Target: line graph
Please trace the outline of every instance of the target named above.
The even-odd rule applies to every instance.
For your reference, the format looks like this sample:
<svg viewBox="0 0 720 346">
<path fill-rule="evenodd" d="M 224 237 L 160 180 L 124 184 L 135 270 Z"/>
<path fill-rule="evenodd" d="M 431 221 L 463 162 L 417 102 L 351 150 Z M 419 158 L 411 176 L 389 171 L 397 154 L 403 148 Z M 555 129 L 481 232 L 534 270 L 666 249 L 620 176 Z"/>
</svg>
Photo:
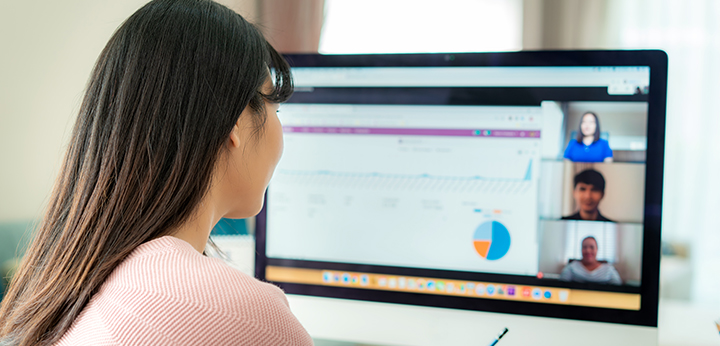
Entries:
<svg viewBox="0 0 720 346">
<path fill-rule="evenodd" d="M 296 186 L 329 187 L 337 187 L 367 190 L 416 191 L 472 192 L 478 192 L 504 194 L 512 194 L 523 193 L 532 186 L 532 170 L 533 160 L 531 159 L 528 164 L 527 170 L 521 176 L 513 178 L 491 178 L 479 176 L 450 176 L 426 174 L 393 174 L 374 172 L 361 173 L 357 172 L 341 172 L 325 170 L 312 170 L 306 171 L 298 170 L 278 169 L 273 180 L 273 184 L 288 184 Z"/>
</svg>

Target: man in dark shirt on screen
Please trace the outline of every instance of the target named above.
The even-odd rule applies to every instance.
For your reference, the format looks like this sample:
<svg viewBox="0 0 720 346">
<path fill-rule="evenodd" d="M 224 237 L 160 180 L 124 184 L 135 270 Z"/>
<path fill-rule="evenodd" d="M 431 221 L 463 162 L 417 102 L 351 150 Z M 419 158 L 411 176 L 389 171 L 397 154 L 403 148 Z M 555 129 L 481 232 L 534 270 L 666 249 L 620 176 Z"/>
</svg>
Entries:
<svg viewBox="0 0 720 346">
<path fill-rule="evenodd" d="M 562 220 L 606 221 L 604 222 L 614 222 L 606 218 L 599 212 L 598 205 L 604 196 L 605 186 L 605 180 L 601 173 L 592 169 L 588 169 L 576 175 L 574 181 L 573 197 L 576 203 L 579 207 L 579 211 L 572 215 L 563 217 Z"/>
</svg>

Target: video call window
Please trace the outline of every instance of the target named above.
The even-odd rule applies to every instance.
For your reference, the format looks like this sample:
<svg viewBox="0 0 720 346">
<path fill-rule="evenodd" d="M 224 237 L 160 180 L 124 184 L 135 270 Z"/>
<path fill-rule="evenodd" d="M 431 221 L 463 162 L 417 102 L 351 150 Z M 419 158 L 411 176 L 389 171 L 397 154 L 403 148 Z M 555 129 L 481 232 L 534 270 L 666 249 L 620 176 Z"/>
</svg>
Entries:
<svg viewBox="0 0 720 346">
<path fill-rule="evenodd" d="M 562 155 L 563 158 L 573 162 L 644 162 L 646 154 L 647 104 L 643 102 L 565 102 L 560 104 L 565 120 L 565 149 Z"/>
<path fill-rule="evenodd" d="M 540 189 L 539 271 L 544 279 L 592 285 L 639 286 L 642 252 L 643 216 L 647 135 L 647 104 L 643 102 L 552 102 L 547 109 L 555 112 L 556 123 L 562 123 L 562 152 L 548 153 L 543 157 Z"/>
<path fill-rule="evenodd" d="M 557 280 L 581 283 L 639 286 L 641 275 L 641 259 L 643 235 L 642 225 L 604 222 L 574 221 L 542 221 L 540 229 L 541 235 L 539 269 L 545 279 Z M 586 263 L 592 270 L 585 268 Z"/>
</svg>

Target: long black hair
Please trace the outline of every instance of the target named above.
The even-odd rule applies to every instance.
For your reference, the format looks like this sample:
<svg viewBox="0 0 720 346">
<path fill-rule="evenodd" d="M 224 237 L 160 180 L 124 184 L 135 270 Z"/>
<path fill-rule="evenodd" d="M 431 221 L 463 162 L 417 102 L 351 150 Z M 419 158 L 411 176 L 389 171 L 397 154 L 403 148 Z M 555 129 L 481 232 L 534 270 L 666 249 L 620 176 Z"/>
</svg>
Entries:
<svg viewBox="0 0 720 346">
<path fill-rule="evenodd" d="M 589 114 L 593 116 L 595 120 L 596 124 L 596 126 L 594 136 L 593 143 L 598 141 L 600 138 L 601 133 L 599 119 L 596 113 L 589 111 L 585 112 L 584 112 L 580 120 L 580 125 L 579 123 L 576 139 L 578 143 L 582 143 L 585 136 L 582 131 L 582 119 L 583 119 L 585 115 Z"/>
<path fill-rule="evenodd" d="M 108 276 L 135 248 L 146 242 L 169 234 L 190 218 L 208 191 L 215 164 L 243 110 L 250 106 L 256 136 L 261 136 L 265 120 L 264 101 L 278 103 L 289 99 L 293 88 L 288 64 L 267 42 L 256 28 L 231 10 L 210 0 L 155 0 L 142 7 L 121 25 L 102 52 L 92 73 L 63 164 L 38 231 L 0 307 L 0 344 L 21 345 L 49 345 L 59 340 Z M 275 71 L 274 90 L 262 94 L 261 87 L 270 77 L 271 68 Z"/>
</svg>

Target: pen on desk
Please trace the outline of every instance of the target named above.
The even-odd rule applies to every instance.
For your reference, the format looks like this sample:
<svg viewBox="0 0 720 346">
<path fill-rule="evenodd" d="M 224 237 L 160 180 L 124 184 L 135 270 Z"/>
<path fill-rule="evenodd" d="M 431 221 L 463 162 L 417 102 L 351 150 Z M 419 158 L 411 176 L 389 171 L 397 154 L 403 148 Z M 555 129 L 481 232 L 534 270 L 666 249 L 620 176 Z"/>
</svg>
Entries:
<svg viewBox="0 0 720 346">
<path fill-rule="evenodd" d="M 715 322 L 717 328 L 719 333 L 720 333 L 720 320 L 719 320 Z"/>
<path fill-rule="evenodd" d="M 495 346 L 504 335 L 508 332 L 508 328 L 505 328 L 503 332 L 493 341 L 488 345 L 490 346 Z"/>
</svg>

